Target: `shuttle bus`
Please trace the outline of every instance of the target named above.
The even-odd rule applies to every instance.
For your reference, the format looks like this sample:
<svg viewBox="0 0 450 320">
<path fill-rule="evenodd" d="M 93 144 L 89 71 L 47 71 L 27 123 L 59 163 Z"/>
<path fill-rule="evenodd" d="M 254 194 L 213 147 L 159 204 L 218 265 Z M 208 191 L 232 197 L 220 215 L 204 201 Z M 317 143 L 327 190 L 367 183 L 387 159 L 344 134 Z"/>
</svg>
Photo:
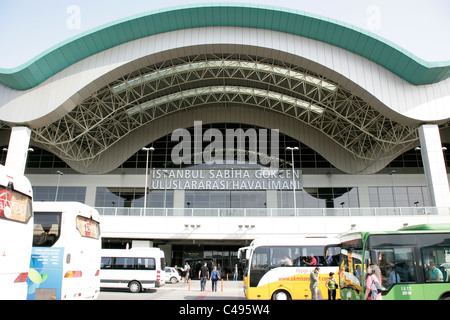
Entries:
<svg viewBox="0 0 450 320">
<path fill-rule="evenodd" d="M 34 202 L 34 216 L 33 243 L 28 280 L 28 300 L 50 300 L 97 299 L 100 288 L 100 281 L 99 272 L 101 256 L 101 246 L 99 216 L 98 212 L 93 208 L 78 202 Z"/>
<path fill-rule="evenodd" d="M 27 286 L 26 281 L 28 273 L 32 242 L 33 215 L 32 206 L 32 188 L 30 182 L 23 174 L 15 173 L 0 165 L 0 300 L 11 299 L 17 300 L 21 299 L 25 300 L 27 296 Z"/>
<path fill-rule="evenodd" d="M 157 288 L 165 285 L 165 278 L 164 274 L 165 264 L 164 252 L 158 248 L 133 248 L 129 249 L 103 249 L 101 261 L 101 288 L 126 288 L 133 293 L 138 293 L 146 289 Z"/>
<path fill-rule="evenodd" d="M 426 224 L 402 228 L 397 231 L 383 232 L 354 232 L 341 235 L 341 256 L 339 278 L 342 300 L 364 300 L 366 291 L 366 275 L 369 264 L 375 270 L 375 274 L 381 281 L 381 295 L 383 300 L 450 300 L 450 284 L 449 280 L 450 264 L 450 224 Z"/>
<path fill-rule="evenodd" d="M 324 284 L 330 272 L 337 274 L 339 257 L 339 239 L 323 237 L 319 238 L 294 237 L 292 238 L 273 238 L 255 239 L 249 247 L 240 248 L 238 255 L 241 259 L 245 257 L 246 263 L 246 269 L 244 275 L 244 289 L 247 299 L 268 299 L 279 300 L 302 299 L 311 299 L 310 285 L 310 275 L 316 267 L 320 267 L 319 282 L 319 288 L 322 298 L 327 299 L 328 291 Z M 339 298 L 339 289 L 336 296 Z"/>
</svg>

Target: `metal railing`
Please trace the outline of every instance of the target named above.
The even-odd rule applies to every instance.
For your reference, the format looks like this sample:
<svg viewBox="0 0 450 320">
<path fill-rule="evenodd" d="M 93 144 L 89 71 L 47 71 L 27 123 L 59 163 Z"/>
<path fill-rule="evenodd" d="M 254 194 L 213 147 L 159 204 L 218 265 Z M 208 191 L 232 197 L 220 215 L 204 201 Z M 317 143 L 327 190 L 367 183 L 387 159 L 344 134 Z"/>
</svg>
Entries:
<svg viewBox="0 0 450 320">
<path fill-rule="evenodd" d="M 450 215 L 450 208 L 422 207 L 388 207 L 366 208 L 266 208 L 268 209 L 260 208 L 145 208 L 107 207 L 96 207 L 100 215 L 107 216 L 138 216 L 142 217 L 151 216 L 184 217 L 188 216 L 193 217 L 295 217 L 324 216 L 400 216 L 423 215 Z"/>
</svg>

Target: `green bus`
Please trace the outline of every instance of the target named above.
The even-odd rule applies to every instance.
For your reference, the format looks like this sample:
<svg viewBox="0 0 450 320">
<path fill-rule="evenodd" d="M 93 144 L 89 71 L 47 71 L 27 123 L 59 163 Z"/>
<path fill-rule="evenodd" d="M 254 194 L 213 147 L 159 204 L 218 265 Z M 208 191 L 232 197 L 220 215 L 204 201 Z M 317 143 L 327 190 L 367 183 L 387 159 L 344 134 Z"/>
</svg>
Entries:
<svg viewBox="0 0 450 320">
<path fill-rule="evenodd" d="M 365 284 L 367 267 L 373 264 L 375 272 L 382 286 L 382 300 L 450 300 L 450 224 L 423 224 L 425 225 L 407 226 L 397 231 L 381 232 L 350 232 L 341 236 L 341 249 L 339 273 L 339 281 L 342 300 L 364 300 L 366 288 Z"/>
</svg>

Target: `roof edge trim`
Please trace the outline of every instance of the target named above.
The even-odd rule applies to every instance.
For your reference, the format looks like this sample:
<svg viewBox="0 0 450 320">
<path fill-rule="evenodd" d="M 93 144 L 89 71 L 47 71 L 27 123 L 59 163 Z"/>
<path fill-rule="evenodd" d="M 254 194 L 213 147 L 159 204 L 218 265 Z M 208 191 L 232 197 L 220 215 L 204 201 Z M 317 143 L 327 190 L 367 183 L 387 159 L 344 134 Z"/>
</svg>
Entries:
<svg viewBox="0 0 450 320">
<path fill-rule="evenodd" d="M 203 4 L 178 6 L 142 13 L 114 21 L 97 27 L 61 42 L 37 55 L 32 59 L 16 67 L 6 69 L 0 67 L 0 83 L 10 88 L 18 90 L 26 90 L 34 87 L 71 65 L 90 56 L 126 42 L 161 33 L 191 28 L 224 26 L 258 28 L 293 34 L 324 42 L 350 51 L 371 60 L 396 74 L 405 80 L 415 85 L 437 83 L 450 77 L 450 61 L 430 62 L 424 60 L 386 39 L 370 32 L 346 23 L 298 10 L 261 5 L 230 3 Z M 310 28 L 302 28 L 306 22 Z M 269 20 L 266 15 L 271 15 Z"/>
</svg>

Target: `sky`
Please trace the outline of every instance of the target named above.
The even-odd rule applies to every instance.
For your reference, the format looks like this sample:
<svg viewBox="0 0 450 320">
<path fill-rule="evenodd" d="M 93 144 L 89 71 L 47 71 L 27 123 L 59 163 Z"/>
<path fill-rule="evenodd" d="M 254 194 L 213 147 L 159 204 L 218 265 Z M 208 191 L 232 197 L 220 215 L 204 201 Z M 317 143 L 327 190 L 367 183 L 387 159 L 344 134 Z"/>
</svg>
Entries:
<svg viewBox="0 0 450 320">
<path fill-rule="evenodd" d="M 45 50 L 63 41 L 101 25 L 136 14 L 174 6 L 201 3 L 218 3 L 213 1 L 192 0 L 87 0 L 0 0 L 0 68 L 12 68 L 26 62 Z M 290 8 L 307 12 L 348 23 L 374 33 L 391 41 L 422 59 L 430 62 L 443 61 L 450 61 L 450 0 L 444 0 L 300 0 L 254 0 L 238 1 L 228 0 L 227 3 L 248 3 Z"/>
</svg>

